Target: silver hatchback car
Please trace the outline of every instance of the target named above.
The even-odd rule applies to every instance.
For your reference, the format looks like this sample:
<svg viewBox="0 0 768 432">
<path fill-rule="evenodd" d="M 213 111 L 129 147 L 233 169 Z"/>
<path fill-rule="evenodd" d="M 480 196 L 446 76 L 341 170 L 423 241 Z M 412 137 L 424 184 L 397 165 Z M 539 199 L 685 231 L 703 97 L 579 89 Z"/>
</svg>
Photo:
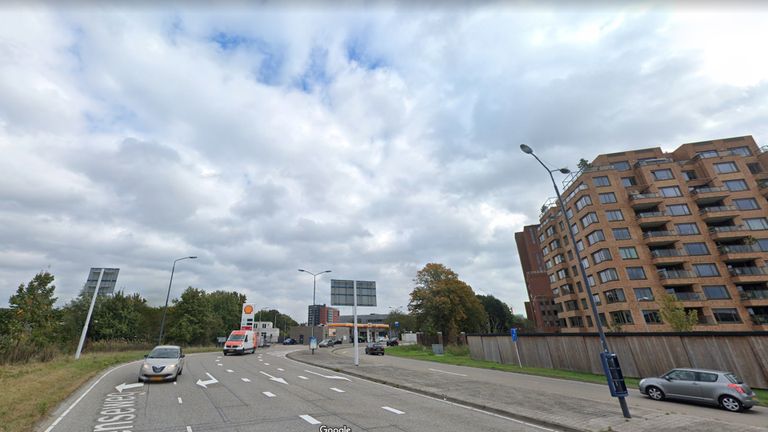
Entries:
<svg viewBox="0 0 768 432">
<path fill-rule="evenodd" d="M 729 411 L 738 412 L 749 409 L 756 404 L 756 398 L 754 392 L 737 376 L 730 372 L 701 369 L 674 369 L 659 377 L 641 379 L 639 383 L 639 391 L 654 400 L 675 399 L 718 405 Z"/>
<path fill-rule="evenodd" d="M 149 354 L 145 356 L 145 359 L 140 368 L 138 379 L 140 382 L 147 381 L 175 381 L 182 374 L 184 365 L 184 356 L 181 347 L 172 345 L 163 345 L 154 347 Z"/>
</svg>

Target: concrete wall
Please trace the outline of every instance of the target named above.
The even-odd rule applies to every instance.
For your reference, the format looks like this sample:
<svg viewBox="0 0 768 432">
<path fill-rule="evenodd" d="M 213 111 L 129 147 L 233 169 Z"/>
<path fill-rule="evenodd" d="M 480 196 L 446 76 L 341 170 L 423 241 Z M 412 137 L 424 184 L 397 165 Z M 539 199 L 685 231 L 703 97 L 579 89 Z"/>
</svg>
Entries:
<svg viewBox="0 0 768 432">
<path fill-rule="evenodd" d="M 768 332 L 739 333 L 667 333 L 663 334 L 655 333 L 607 334 L 609 348 L 618 355 L 624 375 L 628 377 L 657 376 L 675 367 L 690 367 L 732 371 L 743 378 L 751 387 L 768 389 Z M 599 356 L 601 350 L 598 336 L 594 334 L 520 334 L 517 344 L 521 361 L 524 366 L 569 370 L 602 374 Z M 471 359 L 516 364 L 517 358 L 511 337 L 506 335 L 467 335 Z"/>
</svg>

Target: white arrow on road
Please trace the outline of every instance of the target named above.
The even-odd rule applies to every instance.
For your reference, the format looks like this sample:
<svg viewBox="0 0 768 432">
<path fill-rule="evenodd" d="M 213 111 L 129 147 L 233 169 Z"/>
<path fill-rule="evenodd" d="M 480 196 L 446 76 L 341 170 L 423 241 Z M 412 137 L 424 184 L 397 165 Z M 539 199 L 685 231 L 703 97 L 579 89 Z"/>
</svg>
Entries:
<svg viewBox="0 0 768 432">
<path fill-rule="evenodd" d="M 125 389 L 140 387 L 141 387 L 145 384 L 143 383 L 139 383 L 129 384 L 123 383 L 119 385 L 114 388 L 119 392 L 121 392 Z"/>
<path fill-rule="evenodd" d="M 315 372 L 308 370 L 304 370 L 305 372 L 320 376 L 329 379 L 333 379 L 351 381 L 351 380 L 345 377 L 333 375 L 325 375 Z"/>
<path fill-rule="evenodd" d="M 204 388 L 207 388 L 207 385 L 218 383 L 218 380 L 208 373 L 206 373 L 207 376 L 212 379 L 204 381 L 199 379 L 196 383 L 198 385 Z"/>
<path fill-rule="evenodd" d="M 280 382 L 287 385 L 288 383 L 282 378 L 277 378 L 263 371 L 258 371 L 262 374 L 269 377 L 272 381 Z"/>
</svg>

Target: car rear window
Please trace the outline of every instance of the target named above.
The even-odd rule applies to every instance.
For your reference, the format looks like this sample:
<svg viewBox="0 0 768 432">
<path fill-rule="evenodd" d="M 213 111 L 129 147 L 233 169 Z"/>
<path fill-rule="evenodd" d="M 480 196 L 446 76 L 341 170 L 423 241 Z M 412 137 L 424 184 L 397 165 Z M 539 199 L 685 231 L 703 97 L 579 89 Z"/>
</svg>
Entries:
<svg viewBox="0 0 768 432">
<path fill-rule="evenodd" d="M 741 380 L 738 376 L 734 374 L 728 373 L 729 374 L 725 374 L 726 378 L 731 382 L 737 384 L 743 384 L 743 380 Z"/>
<path fill-rule="evenodd" d="M 701 372 L 697 372 L 697 381 L 704 382 L 716 382 L 718 378 L 717 374 Z"/>
</svg>

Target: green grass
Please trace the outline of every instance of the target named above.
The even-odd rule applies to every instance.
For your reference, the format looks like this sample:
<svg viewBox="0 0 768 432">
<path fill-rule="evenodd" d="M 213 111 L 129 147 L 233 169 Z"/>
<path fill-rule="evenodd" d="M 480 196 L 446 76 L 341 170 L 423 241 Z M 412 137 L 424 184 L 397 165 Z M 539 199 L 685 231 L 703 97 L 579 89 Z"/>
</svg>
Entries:
<svg viewBox="0 0 768 432">
<path fill-rule="evenodd" d="M 3 365 L 0 369 L 0 389 L 7 389 L 0 392 L 0 432 L 32 431 L 35 424 L 43 418 L 62 401 L 87 381 L 109 367 L 119 364 L 142 359 L 147 350 L 110 353 L 100 353 L 84 354 L 78 361 L 71 355 L 58 357 L 48 362 L 32 362 L 21 364 Z M 214 347 L 195 347 L 185 349 L 186 353 L 202 352 L 218 350 Z"/>
<path fill-rule="evenodd" d="M 445 355 L 434 355 L 430 348 L 419 345 L 408 345 L 406 346 L 388 347 L 386 351 L 388 355 L 455 365 L 498 370 L 547 377 L 602 384 L 606 382 L 605 375 L 557 369 L 530 367 L 520 367 L 515 364 L 502 364 L 489 361 L 470 359 L 468 347 L 445 346 Z M 768 389 L 753 389 L 762 405 L 768 405 Z M 628 378 L 624 381 L 629 388 L 638 388 L 639 378 Z"/>
</svg>

